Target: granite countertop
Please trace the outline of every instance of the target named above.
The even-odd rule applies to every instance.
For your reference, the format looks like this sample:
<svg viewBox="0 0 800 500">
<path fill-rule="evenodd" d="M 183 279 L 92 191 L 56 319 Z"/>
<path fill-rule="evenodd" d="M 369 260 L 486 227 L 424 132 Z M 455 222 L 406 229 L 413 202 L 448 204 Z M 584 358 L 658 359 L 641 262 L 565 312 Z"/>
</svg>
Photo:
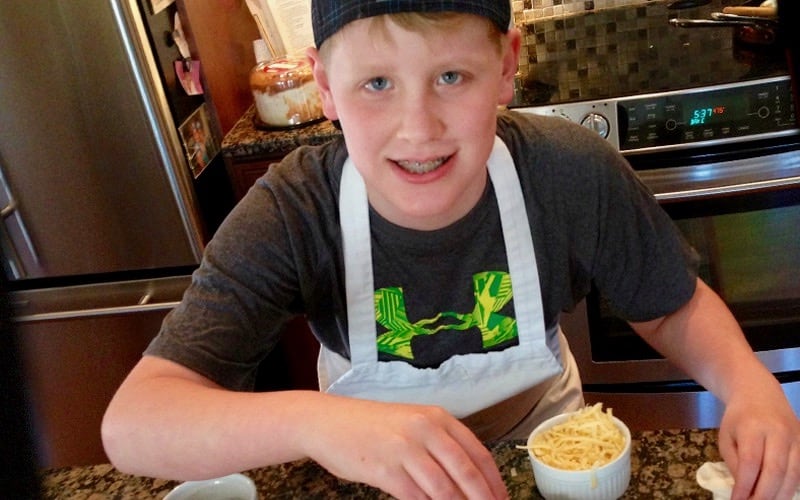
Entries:
<svg viewBox="0 0 800 500">
<path fill-rule="evenodd" d="M 284 156 L 299 146 L 304 145 L 318 145 L 342 134 L 328 119 L 309 124 L 286 129 L 268 129 L 257 126 L 255 119 L 256 114 L 255 107 L 251 106 L 224 137 L 221 146 L 222 156 L 228 159 L 247 161 L 269 158 L 271 159 Z"/>
<path fill-rule="evenodd" d="M 633 432 L 631 481 L 623 499 L 643 499 L 692 498 L 711 499 L 712 495 L 698 486 L 695 480 L 695 472 L 705 461 L 720 461 L 716 430 L 665 430 Z M 109 464 L 51 469 L 43 471 L 44 499 L 96 500 L 111 499 L 162 499 L 178 482 L 126 475 L 119 472 Z M 294 499 L 298 498 L 321 499 L 382 499 L 390 497 L 371 487 L 338 479 L 309 459 L 245 472 L 257 485 L 261 499 Z M 542 499 L 534 485 L 532 469 L 526 451 L 514 447 L 523 442 L 503 442 L 489 446 L 505 480 L 512 499 Z"/>
</svg>

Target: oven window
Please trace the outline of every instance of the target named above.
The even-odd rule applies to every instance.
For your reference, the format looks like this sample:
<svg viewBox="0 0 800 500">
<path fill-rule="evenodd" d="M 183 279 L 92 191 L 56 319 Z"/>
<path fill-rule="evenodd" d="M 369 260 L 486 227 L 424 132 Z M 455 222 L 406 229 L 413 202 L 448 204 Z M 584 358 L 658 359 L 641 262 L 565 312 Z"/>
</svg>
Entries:
<svg viewBox="0 0 800 500">
<path fill-rule="evenodd" d="M 796 333 L 800 330 L 800 190 L 785 190 L 710 200 L 670 203 L 663 206 L 701 257 L 700 275 L 726 302 L 741 325 L 752 348 L 757 351 L 796 347 L 800 344 Z M 593 360 L 600 361 L 653 359 L 661 357 L 635 334 L 624 321 L 616 317 L 604 298 L 594 290 L 587 300 Z"/>
</svg>

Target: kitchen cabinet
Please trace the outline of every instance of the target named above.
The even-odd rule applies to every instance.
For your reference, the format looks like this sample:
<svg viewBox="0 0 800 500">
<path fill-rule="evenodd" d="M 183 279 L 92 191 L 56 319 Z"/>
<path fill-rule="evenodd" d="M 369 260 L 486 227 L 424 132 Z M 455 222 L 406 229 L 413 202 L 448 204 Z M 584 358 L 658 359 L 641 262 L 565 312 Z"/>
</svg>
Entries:
<svg viewBox="0 0 800 500">
<path fill-rule="evenodd" d="M 284 329 L 282 338 L 273 351 L 262 363 L 256 383 L 256 391 L 301 389 L 306 390 L 318 390 L 319 386 L 317 377 L 316 364 L 320 346 L 303 317 L 296 317 L 289 321 Z"/>
<path fill-rule="evenodd" d="M 237 200 L 242 198 L 259 177 L 266 173 L 270 165 L 280 161 L 283 156 L 276 156 L 272 157 L 268 157 L 258 160 L 247 161 L 237 160 L 227 162 L 228 173 Z"/>
<path fill-rule="evenodd" d="M 266 172 L 271 164 L 279 162 L 294 149 L 304 145 L 319 145 L 340 136 L 340 131 L 328 120 L 293 128 L 271 130 L 255 126 L 255 106 L 250 106 L 241 116 L 230 131 L 224 137 L 221 146 L 222 155 L 237 198 L 241 198 L 258 178 Z"/>
</svg>

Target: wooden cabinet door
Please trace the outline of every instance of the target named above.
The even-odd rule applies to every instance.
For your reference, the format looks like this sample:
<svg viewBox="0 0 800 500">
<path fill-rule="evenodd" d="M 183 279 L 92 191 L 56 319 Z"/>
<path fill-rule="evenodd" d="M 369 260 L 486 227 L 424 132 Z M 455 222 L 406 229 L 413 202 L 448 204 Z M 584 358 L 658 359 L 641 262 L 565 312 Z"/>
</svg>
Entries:
<svg viewBox="0 0 800 500">
<path fill-rule="evenodd" d="M 278 162 L 281 158 L 275 158 L 274 160 L 268 159 L 245 162 L 226 159 L 226 164 L 232 187 L 233 185 L 234 194 L 237 200 L 241 199 L 255 182 L 260 177 L 266 172 L 271 164 Z"/>
</svg>

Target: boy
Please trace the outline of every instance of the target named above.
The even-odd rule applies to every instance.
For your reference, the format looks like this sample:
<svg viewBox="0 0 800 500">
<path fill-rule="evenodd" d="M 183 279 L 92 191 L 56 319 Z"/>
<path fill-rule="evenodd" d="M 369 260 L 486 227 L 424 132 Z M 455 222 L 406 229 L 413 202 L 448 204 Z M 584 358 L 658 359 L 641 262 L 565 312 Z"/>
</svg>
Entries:
<svg viewBox="0 0 800 500">
<path fill-rule="evenodd" d="M 756 360 L 734 320 L 717 296 L 696 277 L 695 255 L 619 155 L 600 138 L 563 121 L 496 111 L 511 100 L 521 35 L 512 27 L 508 0 L 412 1 L 314 0 L 311 7 L 317 49 L 308 50 L 327 117 L 340 122 L 344 138 L 321 147 L 298 149 L 262 178 L 217 232 L 183 301 L 165 321 L 162 331 L 113 399 L 103 424 L 104 443 L 115 466 L 132 473 L 194 480 L 309 456 L 342 478 L 368 483 L 400 498 L 503 498 L 507 491 L 481 439 L 522 438 L 544 417 L 581 406 L 580 383 L 569 348 L 558 328 L 558 315 L 584 297 L 592 280 L 644 338 L 728 404 L 719 439 L 722 452 L 737 477 L 737 496 L 788 497 L 800 481 L 800 424 L 771 374 Z M 245 393 L 259 360 L 268 352 L 284 319 L 304 313 L 321 342 L 320 392 Z"/>
</svg>

